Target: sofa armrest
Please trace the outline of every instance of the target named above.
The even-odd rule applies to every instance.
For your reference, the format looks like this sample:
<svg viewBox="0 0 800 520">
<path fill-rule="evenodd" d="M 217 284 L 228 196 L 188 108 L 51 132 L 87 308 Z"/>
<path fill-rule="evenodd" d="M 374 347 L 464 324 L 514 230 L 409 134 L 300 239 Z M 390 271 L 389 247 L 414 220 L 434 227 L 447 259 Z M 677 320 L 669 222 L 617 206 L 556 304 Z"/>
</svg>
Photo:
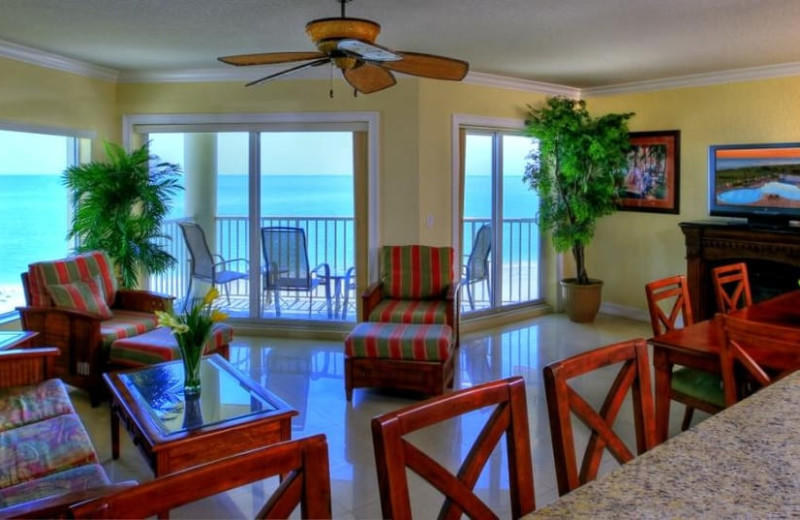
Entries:
<svg viewBox="0 0 800 520">
<path fill-rule="evenodd" d="M 45 347 L 41 348 L 33 348 L 13 349 L 0 351 L 0 388 L 16 386 L 37 384 L 53 376 L 53 359 L 61 354 L 59 349 L 52 347 Z"/>
<path fill-rule="evenodd" d="M 48 518 L 53 519 L 72 518 L 69 506 L 88 500 L 112 494 L 116 492 L 136 486 L 137 481 L 125 481 L 123 482 L 90 488 L 86 490 L 71 492 L 21 503 L 16 505 L 0 509 L 0 518 L 18 518 L 22 519 L 29 518 Z"/>
<path fill-rule="evenodd" d="M 383 298 L 383 284 L 379 281 L 368 286 L 361 296 L 362 300 L 362 312 L 361 321 L 367 322 L 370 314 L 374 308 Z"/>
<path fill-rule="evenodd" d="M 113 308 L 118 309 L 151 313 L 155 311 L 165 311 L 171 309 L 174 297 L 169 295 L 141 290 L 121 289 L 117 291 Z"/>
</svg>

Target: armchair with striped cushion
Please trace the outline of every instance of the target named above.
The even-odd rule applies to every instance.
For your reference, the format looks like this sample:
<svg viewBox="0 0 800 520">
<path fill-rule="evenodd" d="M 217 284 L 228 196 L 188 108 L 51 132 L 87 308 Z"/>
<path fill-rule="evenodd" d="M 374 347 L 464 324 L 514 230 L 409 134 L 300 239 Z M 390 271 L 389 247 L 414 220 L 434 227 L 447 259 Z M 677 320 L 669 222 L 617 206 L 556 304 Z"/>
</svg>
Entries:
<svg viewBox="0 0 800 520">
<path fill-rule="evenodd" d="M 452 248 L 417 245 L 405 245 L 401 246 L 383 246 L 380 255 L 381 276 L 379 281 L 370 285 L 362 295 L 362 321 L 422 324 L 447 324 L 453 329 L 454 343 L 458 347 L 458 337 L 459 281 L 455 278 Z"/>
</svg>

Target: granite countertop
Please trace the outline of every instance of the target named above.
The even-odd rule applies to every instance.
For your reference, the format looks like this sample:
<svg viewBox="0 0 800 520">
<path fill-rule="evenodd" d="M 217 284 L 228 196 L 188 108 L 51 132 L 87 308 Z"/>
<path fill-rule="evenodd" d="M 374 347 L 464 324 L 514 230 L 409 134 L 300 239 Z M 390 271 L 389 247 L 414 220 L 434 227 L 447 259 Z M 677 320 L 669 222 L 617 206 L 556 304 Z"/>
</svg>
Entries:
<svg viewBox="0 0 800 520">
<path fill-rule="evenodd" d="M 800 378 L 800 371 L 795 373 L 680 434 L 607 475 L 577 489 L 524 518 L 629 518 L 633 519 L 668 518 L 783 518 L 800 516 Z"/>
</svg>

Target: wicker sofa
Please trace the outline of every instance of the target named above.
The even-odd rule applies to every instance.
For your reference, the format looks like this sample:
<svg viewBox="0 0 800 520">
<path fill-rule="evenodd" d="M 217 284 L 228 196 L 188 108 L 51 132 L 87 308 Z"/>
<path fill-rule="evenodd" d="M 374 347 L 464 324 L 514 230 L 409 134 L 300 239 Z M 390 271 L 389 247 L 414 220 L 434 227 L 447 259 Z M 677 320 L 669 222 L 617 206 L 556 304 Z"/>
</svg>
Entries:
<svg viewBox="0 0 800 520">
<path fill-rule="evenodd" d="M 89 392 L 93 407 L 100 403 L 104 392 L 102 374 L 107 368 L 109 348 L 115 340 L 143 334 L 157 327 L 157 319 L 153 311 L 169 309 L 173 297 L 139 290 L 126 290 L 118 287 L 111 260 L 104 252 L 95 251 L 62 259 L 31 264 L 27 272 L 21 274 L 27 306 L 18 308 L 24 330 L 38 332 L 36 344 L 57 347 L 63 354 L 54 362 L 54 375 L 66 383 Z"/>
<path fill-rule="evenodd" d="M 0 351 L 0 518 L 41 517 L 55 518 L 63 515 L 69 504 L 90 497 L 105 494 L 119 486 L 110 483 L 105 471 L 99 463 L 90 439 L 73 407 L 64 385 L 60 380 L 51 378 L 54 362 L 59 356 L 58 348 L 47 347 Z"/>
</svg>

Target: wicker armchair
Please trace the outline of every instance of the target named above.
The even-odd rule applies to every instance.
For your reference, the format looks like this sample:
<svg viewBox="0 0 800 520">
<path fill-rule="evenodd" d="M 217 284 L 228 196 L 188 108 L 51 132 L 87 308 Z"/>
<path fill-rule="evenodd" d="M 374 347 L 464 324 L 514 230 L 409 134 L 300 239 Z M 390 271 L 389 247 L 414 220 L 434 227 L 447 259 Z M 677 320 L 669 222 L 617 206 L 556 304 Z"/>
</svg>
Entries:
<svg viewBox="0 0 800 520">
<path fill-rule="evenodd" d="M 34 339 L 35 344 L 58 347 L 62 353 L 54 362 L 54 375 L 66 383 L 89 392 L 93 406 L 99 404 L 104 392 L 102 374 L 106 367 L 109 346 L 114 340 L 147 332 L 158 326 L 154 311 L 171 308 L 173 297 L 140 290 L 118 289 L 110 261 L 103 252 L 93 252 L 60 260 L 31 264 L 27 273 L 21 273 L 27 306 L 18 308 L 23 329 L 40 333 Z M 94 305 L 103 306 L 103 301 L 91 302 L 88 306 L 78 303 L 71 307 L 56 305 L 47 286 L 56 285 L 62 287 L 83 283 L 86 288 L 87 278 L 96 280 L 107 305 L 100 311 Z"/>
</svg>

